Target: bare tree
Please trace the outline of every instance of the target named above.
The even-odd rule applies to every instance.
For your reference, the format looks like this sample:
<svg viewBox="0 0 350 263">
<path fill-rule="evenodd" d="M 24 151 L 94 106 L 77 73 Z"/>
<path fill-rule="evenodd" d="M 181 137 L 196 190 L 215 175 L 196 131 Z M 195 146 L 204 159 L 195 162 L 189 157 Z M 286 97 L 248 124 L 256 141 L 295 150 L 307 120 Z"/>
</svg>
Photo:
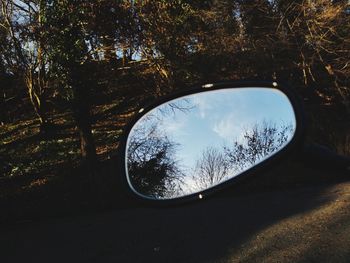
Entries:
<svg viewBox="0 0 350 263">
<path fill-rule="evenodd" d="M 224 147 L 224 150 L 227 155 L 229 159 L 230 167 L 232 167 L 238 172 L 250 167 L 254 165 L 263 159 L 267 157 L 280 150 L 288 141 L 291 138 L 293 130 L 293 125 L 283 125 L 279 127 L 272 123 L 265 122 L 260 125 L 256 124 L 252 126 L 252 128 L 245 131 L 243 136 L 244 140 L 242 141 L 235 141 L 232 148 L 228 147 Z"/>
<path fill-rule="evenodd" d="M 276 31 L 278 38 L 289 38 L 291 43 L 295 43 L 289 47 L 297 50 L 300 59 L 299 66 L 302 72 L 305 85 L 310 85 L 316 82 L 315 88 L 318 88 L 319 96 L 325 97 L 327 91 L 320 83 L 326 80 L 330 83 L 324 86 L 333 86 L 334 91 L 330 93 L 339 96 L 347 111 L 350 112 L 350 105 L 348 84 L 350 71 L 348 55 L 350 51 L 349 45 L 350 19 L 348 12 L 350 4 L 349 1 L 337 1 L 319 0 L 317 1 L 309 1 L 293 2 L 289 4 L 287 8 L 280 6 L 280 8 L 283 13 L 278 24 L 280 25 Z"/>
<path fill-rule="evenodd" d="M 280 150 L 288 141 L 292 135 L 293 129 L 292 125 L 282 125 L 279 127 L 273 123 L 269 123 L 265 121 L 261 125 L 255 124 L 250 129 L 246 129 L 243 134 L 243 140 L 235 140 L 232 147 L 225 146 L 222 150 L 214 147 L 208 147 L 203 151 L 201 156 L 197 161 L 192 175 L 186 186 L 188 191 L 193 192 L 207 189 L 219 184 L 224 181 L 233 177 L 245 170 L 252 167 L 260 161 Z"/>
<path fill-rule="evenodd" d="M 213 186 L 218 184 L 226 179 L 229 172 L 229 164 L 227 159 L 224 154 L 217 149 L 213 147 L 208 147 L 203 151 L 200 159 L 196 163 L 195 170 L 194 174 L 192 178 L 195 183 L 195 187 L 200 190 L 207 189 Z"/>
<path fill-rule="evenodd" d="M 43 23 L 44 17 L 45 1 L 29 1 L 1 0 L 1 13 L 0 26 L 6 33 L 6 39 L 8 47 L 14 51 L 8 54 L 14 55 L 10 58 L 5 58 L 8 62 L 8 66 L 12 65 L 12 69 L 18 73 L 23 77 L 23 81 L 27 89 L 28 94 L 36 114 L 43 128 L 47 128 L 48 119 L 46 115 L 46 99 L 48 87 L 48 59 L 45 48 L 45 44 L 46 32 Z"/>
</svg>

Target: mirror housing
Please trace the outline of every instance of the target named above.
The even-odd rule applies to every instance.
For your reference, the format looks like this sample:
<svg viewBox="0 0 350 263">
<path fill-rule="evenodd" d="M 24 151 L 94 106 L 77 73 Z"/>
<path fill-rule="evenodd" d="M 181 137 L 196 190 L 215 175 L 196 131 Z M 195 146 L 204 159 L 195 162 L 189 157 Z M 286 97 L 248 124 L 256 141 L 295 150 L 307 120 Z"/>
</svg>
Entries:
<svg viewBox="0 0 350 263">
<path fill-rule="evenodd" d="M 270 166 L 278 160 L 284 157 L 301 142 L 304 132 L 304 115 L 300 102 L 292 91 L 276 82 L 246 82 L 226 82 L 211 84 L 207 84 L 164 97 L 155 103 L 140 109 L 138 114 L 133 119 L 126 128 L 120 142 L 121 166 L 123 181 L 128 190 L 134 197 L 147 202 L 168 204 L 184 201 L 201 199 L 223 188 L 231 185 Z M 238 94 L 239 89 L 245 96 L 246 100 L 253 96 L 259 100 L 259 96 L 263 97 L 261 91 L 268 90 L 275 94 L 279 94 L 280 98 L 284 97 L 284 105 L 288 103 L 294 119 L 293 134 L 286 139 L 275 151 L 270 151 L 269 155 L 264 156 L 256 162 L 251 163 L 234 175 L 231 168 L 230 177 L 227 169 L 225 179 L 195 190 L 188 190 L 200 181 L 193 181 L 194 176 L 203 164 L 203 160 L 207 160 L 210 156 L 217 160 L 225 159 L 231 153 L 231 160 L 240 160 L 235 157 L 236 152 L 227 147 L 228 151 L 220 152 L 214 147 L 210 145 L 202 149 L 200 154 L 192 154 L 192 158 L 184 159 L 198 159 L 195 161 L 182 163 L 187 167 L 191 166 L 191 181 L 175 165 L 177 157 L 164 165 L 164 159 L 153 159 L 149 153 L 141 152 L 144 156 L 148 155 L 147 160 L 141 163 L 129 154 L 135 150 L 135 139 L 142 139 L 146 143 L 144 149 L 152 150 L 152 146 L 161 143 L 164 151 L 165 144 L 170 150 L 172 144 L 167 134 L 164 135 L 164 131 L 169 132 L 167 125 L 161 127 L 155 136 L 155 127 L 152 134 L 146 131 L 152 126 L 146 124 L 145 120 L 165 118 L 162 112 L 170 105 L 175 106 L 175 111 L 186 111 L 182 104 L 176 105 L 179 101 L 196 99 L 210 94 L 222 94 L 220 98 L 228 104 L 226 99 L 230 100 L 228 90 L 233 94 Z M 257 131 L 265 129 L 272 131 L 274 127 L 261 126 L 261 119 L 260 124 L 255 127 Z M 185 190 L 175 192 L 175 188 L 180 189 L 183 185 L 184 177 L 187 185 Z M 187 142 L 177 138 L 173 145 L 180 141 L 183 146 Z M 242 111 L 238 113 L 244 121 L 246 117 Z M 160 156 L 160 152 L 153 152 L 153 156 Z M 159 168 L 170 167 L 167 172 Z M 276 128 L 275 134 L 282 132 Z M 249 138 L 250 132 L 246 130 L 246 134 Z M 165 154 L 166 158 L 169 161 L 169 154 Z M 175 115 L 174 108 L 169 109 Z M 241 147 L 247 143 L 242 141 Z M 161 115 L 154 114 L 157 110 Z M 217 165 L 217 170 L 223 170 Z M 203 172 L 199 178 L 203 179 Z M 246 101 L 243 105 L 252 102 Z M 167 180 L 164 180 L 165 176 L 167 173 Z M 171 177 L 174 181 L 168 181 Z M 261 107 L 259 111 L 265 110 Z M 177 172 L 170 173 L 169 170 Z M 222 120 L 224 116 L 219 116 Z M 162 184 L 160 178 L 163 178 Z M 215 99 L 212 95 L 211 99 Z M 177 134 L 173 132 L 171 135 Z"/>
</svg>

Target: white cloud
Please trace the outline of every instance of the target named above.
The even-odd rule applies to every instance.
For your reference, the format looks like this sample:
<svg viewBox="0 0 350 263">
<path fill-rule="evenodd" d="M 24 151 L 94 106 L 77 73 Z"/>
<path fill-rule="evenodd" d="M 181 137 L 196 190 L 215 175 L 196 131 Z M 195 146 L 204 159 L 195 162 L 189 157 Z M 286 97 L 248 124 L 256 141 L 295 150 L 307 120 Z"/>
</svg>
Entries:
<svg viewBox="0 0 350 263">
<path fill-rule="evenodd" d="M 203 94 L 199 94 L 198 96 L 194 96 L 192 99 L 194 104 L 198 107 L 199 114 L 202 119 L 203 119 L 207 116 L 207 112 L 211 110 L 213 107 L 208 100 L 208 98 L 207 96 L 203 96 Z"/>
<path fill-rule="evenodd" d="M 186 134 L 187 132 L 186 126 L 187 124 L 188 119 L 186 115 L 180 113 L 178 116 L 179 117 L 173 117 L 165 118 L 162 122 L 160 126 L 160 129 L 164 131 L 165 133 L 166 134 L 171 137 L 176 136 L 182 136 Z"/>
<path fill-rule="evenodd" d="M 234 135 L 235 129 L 235 122 L 232 117 L 233 116 L 229 116 L 229 117 L 222 120 L 214 124 L 213 131 L 219 135 L 221 137 L 225 139 L 231 138 L 233 133 Z"/>
<path fill-rule="evenodd" d="M 167 121 L 163 124 L 163 127 L 167 134 L 168 133 L 174 133 L 179 132 L 183 128 L 185 123 L 182 121 L 183 122 Z"/>
<path fill-rule="evenodd" d="M 219 136 L 225 140 L 225 141 L 230 142 L 235 141 L 233 140 L 243 141 L 244 129 L 247 124 L 247 121 L 244 121 L 236 115 L 235 114 L 231 114 L 220 120 L 213 125 L 213 131 Z"/>
</svg>

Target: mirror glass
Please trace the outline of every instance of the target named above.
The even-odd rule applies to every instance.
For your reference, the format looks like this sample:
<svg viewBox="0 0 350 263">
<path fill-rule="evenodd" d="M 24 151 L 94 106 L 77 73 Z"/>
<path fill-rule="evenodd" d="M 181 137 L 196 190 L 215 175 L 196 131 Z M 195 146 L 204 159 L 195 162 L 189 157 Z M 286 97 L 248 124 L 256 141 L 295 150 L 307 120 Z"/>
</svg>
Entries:
<svg viewBox="0 0 350 263">
<path fill-rule="evenodd" d="M 153 199 L 171 199 L 201 192 L 224 182 L 251 168 L 276 153 L 288 144 L 293 137 L 296 127 L 296 121 L 293 108 L 287 96 L 278 89 L 253 87 L 251 88 L 234 88 L 206 91 L 186 96 L 169 101 L 155 108 L 144 115 L 132 128 L 127 139 L 126 154 L 126 171 L 128 183 L 134 192 L 143 197 Z"/>
</svg>

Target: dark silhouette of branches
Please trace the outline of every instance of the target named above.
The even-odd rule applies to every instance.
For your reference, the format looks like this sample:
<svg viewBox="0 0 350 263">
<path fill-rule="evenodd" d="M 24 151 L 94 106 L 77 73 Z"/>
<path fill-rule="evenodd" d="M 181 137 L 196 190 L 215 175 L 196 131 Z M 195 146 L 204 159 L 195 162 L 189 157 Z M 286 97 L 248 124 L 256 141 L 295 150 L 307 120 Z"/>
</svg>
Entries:
<svg viewBox="0 0 350 263">
<path fill-rule="evenodd" d="M 291 139 L 293 131 L 293 125 L 284 125 L 278 126 L 275 124 L 264 121 L 260 124 L 256 124 L 244 131 L 243 132 L 243 140 L 235 140 L 232 147 L 224 146 L 222 149 L 211 147 L 206 148 L 202 153 L 201 157 L 197 160 L 193 174 L 191 177 L 190 184 L 185 186 L 192 192 L 201 191 L 210 188 L 227 180 L 252 167 L 264 159 L 279 151 Z"/>
<path fill-rule="evenodd" d="M 149 126 L 140 124 L 133 131 L 128 144 L 127 156 L 128 170 L 130 180 L 135 190 L 143 195 L 160 198 L 164 198 L 178 195 L 179 191 L 181 191 L 181 186 L 183 174 L 180 169 L 177 161 L 174 156 L 177 144 L 171 141 L 168 137 L 158 130 L 156 123 Z"/>
<path fill-rule="evenodd" d="M 183 113 L 187 113 L 191 110 L 195 108 L 195 107 L 191 102 L 191 100 L 184 98 L 183 99 L 170 102 L 166 103 L 164 106 L 159 108 L 158 111 L 164 116 L 168 116 L 166 115 L 172 114 L 174 115 L 179 111 Z"/>
<path fill-rule="evenodd" d="M 228 157 L 230 161 L 230 166 L 236 170 L 241 171 L 254 165 L 265 158 L 268 157 L 281 149 L 288 141 L 291 138 L 293 130 L 293 125 L 282 125 L 279 127 L 275 124 L 264 121 L 261 125 L 257 124 L 254 125 L 249 129 L 245 131 L 243 136 L 244 140 L 242 141 L 235 141 L 232 148 L 224 147 L 224 150 Z"/>
</svg>

